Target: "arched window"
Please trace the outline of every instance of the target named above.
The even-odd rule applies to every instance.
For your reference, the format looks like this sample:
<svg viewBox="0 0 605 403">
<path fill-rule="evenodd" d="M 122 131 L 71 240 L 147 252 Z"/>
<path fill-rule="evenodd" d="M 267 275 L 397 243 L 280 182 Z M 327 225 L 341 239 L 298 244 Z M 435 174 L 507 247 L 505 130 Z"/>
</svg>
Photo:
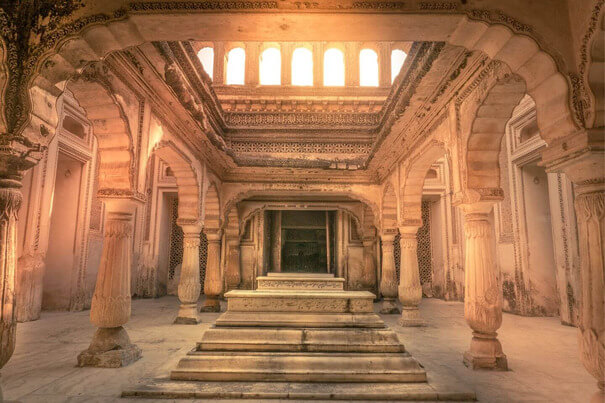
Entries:
<svg viewBox="0 0 605 403">
<path fill-rule="evenodd" d="M 304 48 L 296 48 L 292 54 L 292 64 L 291 68 L 292 78 L 292 85 L 301 86 L 313 86 L 313 55 L 310 49 Z"/>
<path fill-rule="evenodd" d="M 227 65 L 226 84 L 233 85 L 243 85 L 245 82 L 245 50 L 242 48 L 235 48 L 230 50 L 227 56 Z"/>
<path fill-rule="evenodd" d="M 391 82 L 393 83 L 395 79 L 398 75 L 404 63 L 407 56 L 406 53 L 398 49 L 394 49 L 391 54 Z"/>
<path fill-rule="evenodd" d="M 324 86 L 344 86 L 345 82 L 345 74 L 344 55 L 342 51 L 336 48 L 330 48 L 324 54 Z"/>
<path fill-rule="evenodd" d="M 360 58 L 360 69 L 359 86 L 379 86 L 378 54 L 374 50 L 370 49 L 362 49 L 359 56 Z"/>
<path fill-rule="evenodd" d="M 279 49 L 275 48 L 268 48 L 262 52 L 260 59 L 260 85 L 281 85 L 281 54 Z"/>
<path fill-rule="evenodd" d="M 203 67 L 205 72 L 208 74 L 211 79 L 213 78 L 214 56 L 214 51 L 212 47 L 203 47 L 198 53 L 198 57 Z"/>
</svg>

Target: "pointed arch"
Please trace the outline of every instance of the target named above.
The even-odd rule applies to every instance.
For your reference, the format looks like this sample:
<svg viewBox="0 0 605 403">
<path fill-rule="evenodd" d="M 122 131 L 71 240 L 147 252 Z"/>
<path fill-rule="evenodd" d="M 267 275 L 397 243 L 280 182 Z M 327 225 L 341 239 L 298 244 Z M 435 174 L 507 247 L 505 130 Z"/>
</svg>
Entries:
<svg viewBox="0 0 605 403">
<path fill-rule="evenodd" d="M 92 131 L 98 142 L 99 162 L 99 193 L 109 189 L 124 191 L 133 190 L 134 174 L 133 140 L 126 115 L 115 97 L 107 86 L 98 81 L 85 77 L 79 77 L 68 81 L 67 87 L 84 110 L 92 126 Z"/>
<path fill-rule="evenodd" d="M 526 86 L 524 81 L 516 75 L 509 75 L 497 81 L 489 91 L 476 111 L 467 142 L 466 161 L 466 186 L 471 189 L 499 189 L 500 185 L 499 155 L 503 137 L 505 133 L 505 128 L 512 115 L 514 109 L 526 93 Z"/>
<path fill-rule="evenodd" d="M 201 210 L 200 205 L 201 195 L 198 174 L 194 168 L 191 160 L 171 141 L 162 140 L 155 147 L 155 154 L 167 164 L 174 174 L 177 184 L 178 206 L 178 219 L 184 221 L 199 222 L 201 217 Z"/>
<path fill-rule="evenodd" d="M 404 182 L 401 193 L 402 221 L 405 226 L 413 226 L 418 227 L 422 226 L 422 217 L 421 210 L 422 196 L 424 184 L 427 173 L 434 162 L 438 159 L 446 154 L 446 149 L 442 143 L 435 141 L 431 141 L 428 146 L 423 148 L 415 157 L 412 157 L 411 161 L 404 173 Z"/>
</svg>

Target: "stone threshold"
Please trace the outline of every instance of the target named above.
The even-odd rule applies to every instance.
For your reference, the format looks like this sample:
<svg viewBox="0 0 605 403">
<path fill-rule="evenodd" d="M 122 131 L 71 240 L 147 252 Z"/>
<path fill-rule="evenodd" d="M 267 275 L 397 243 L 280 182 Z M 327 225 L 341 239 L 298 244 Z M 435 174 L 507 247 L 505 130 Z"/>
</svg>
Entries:
<svg viewBox="0 0 605 403">
<path fill-rule="evenodd" d="M 218 382 L 176 381 L 165 378 L 142 380 L 140 384 L 123 391 L 121 397 L 126 398 L 157 399 L 252 399 L 257 400 L 262 399 L 271 400 L 275 399 L 309 401 L 334 401 L 338 400 L 359 401 L 386 401 L 445 402 L 477 401 L 475 392 L 465 389 L 458 384 L 433 382 L 428 383 L 312 383 L 278 382 Z"/>
</svg>

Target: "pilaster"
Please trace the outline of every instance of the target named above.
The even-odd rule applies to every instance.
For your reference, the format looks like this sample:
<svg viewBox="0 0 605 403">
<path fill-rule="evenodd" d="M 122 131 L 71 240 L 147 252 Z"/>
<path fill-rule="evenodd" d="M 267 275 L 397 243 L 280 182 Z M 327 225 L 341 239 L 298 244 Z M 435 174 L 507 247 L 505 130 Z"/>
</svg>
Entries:
<svg viewBox="0 0 605 403">
<path fill-rule="evenodd" d="M 220 312 L 219 296 L 223 290 L 220 272 L 220 250 L 221 236 L 220 231 L 212 232 L 208 231 L 206 233 L 208 241 L 208 250 L 204 286 L 205 301 L 204 305 L 200 310 L 204 312 Z"/>
</svg>

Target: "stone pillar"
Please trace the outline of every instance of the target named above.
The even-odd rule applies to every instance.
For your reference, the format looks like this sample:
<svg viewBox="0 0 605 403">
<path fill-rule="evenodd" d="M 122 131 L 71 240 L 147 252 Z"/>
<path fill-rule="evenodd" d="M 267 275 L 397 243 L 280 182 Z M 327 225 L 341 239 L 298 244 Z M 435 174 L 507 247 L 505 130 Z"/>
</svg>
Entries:
<svg viewBox="0 0 605 403">
<path fill-rule="evenodd" d="M 465 319 L 473 331 L 473 335 L 469 350 L 464 353 L 463 360 L 464 364 L 473 369 L 485 369 L 508 370 L 507 361 L 496 333 L 502 322 L 502 293 L 495 256 L 494 243 L 494 230 L 489 218 L 493 203 L 487 202 L 460 205 L 465 214 Z"/>
<path fill-rule="evenodd" d="M 401 252 L 400 271 L 400 281 L 398 291 L 399 299 L 403 306 L 402 311 L 402 315 L 399 321 L 400 325 L 406 327 L 426 325 L 425 321 L 421 318 L 418 306 L 422 299 L 422 288 L 420 282 L 419 270 L 417 252 L 417 227 L 404 227 L 400 229 L 401 238 L 400 241 Z"/>
<path fill-rule="evenodd" d="M 201 225 L 182 224 L 177 221 L 183 230 L 183 257 L 178 287 L 178 296 L 181 303 L 177 317 L 174 322 L 176 324 L 198 324 L 197 303 L 201 291 L 200 278 L 199 255 Z"/>
<path fill-rule="evenodd" d="M 319 87 L 323 86 L 323 74 L 324 64 L 323 66 L 324 58 L 324 43 L 313 43 L 313 84 L 315 87 Z"/>
<path fill-rule="evenodd" d="M 0 178 L 0 279 L 1 283 L 0 294 L 0 369 L 6 364 L 14 352 L 16 337 L 15 282 L 15 277 L 17 262 L 17 224 L 18 212 L 22 202 L 21 183 L 19 179 Z M 0 390 L 0 401 L 2 401 L 2 395 Z"/>
<path fill-rule="evenodd" d="M 251 86 L 259 86 L 259 70 L 260 56 L 259 52 L 260 48 L 260 44 L 256 42 L 250 42 L 246 44 L 245 51 L 246 52 L 245 57 L 245 84 Z"/>
<path fill-rule="evenodd" d="M 391 47 L 390 43 L 383 42 L 379 44 L 378 64 L 379 62 L 379 87 L 391 87 Z"/>
<path fill-rule="evenodd" d="M 225 84 L 225 50 L 223 42 L 214 43 L 214 49 L 213 72 L 213 83 L 217 85 L 221 85 Z"/>
<path fill-rule="evenodd" d="M 360 50 L 358 44 L 354 42 L 350 42 L 345 44 L 345 86 L 349 87 L 358 86 L 360 85 L 360 56 L 359 54 Z"/>
<path fill-rule="evenodd" d="M 380 313 L 385 314 L 396 314 L 400 313 L 396 303 L 398 289 L 394 256 L 394 234 L 385 234 L 381 236 L 382 242 L 382 274 L 380 284 L 380 292 L 383 298 Z"/>
<path fill-rule="evenodd" d="M 125 366 L 141 358 L 141 350 L 136 345 L 132 344 L 126 331 L 122 326 L 129 321 L 131 310 L 131 281 L 133 218 L 135 209 L 132 201 L 125 199 L 105 199 L 106 210 L 104 228 L 103 249 L 94 294 L 92 300 L 90 318 L 92 323 L 98 327 L 88 348 L 78 355 L 78 366 L 110 367 L 114 368 Z"/>
<path fill-rule="evenodd" d="M 240 257 L 240 244 L 239 237 L 226 237 L 226 245 L 227 251 L 226 256 L 225 281 L 227 290 L 235 289 L 239 287 L 241 280 Z"/>
<path fill-rule="evenodd" d="M 281 50 L 281 86 L 288 86 L 292 85 L 292 63 L 293 43 L 282 43 Z"/>
<path fill-rule="evenodd" d="M 220 312 L 219 296 L 222 291 L 222 282 L 220 272 L 220 245 L 221 239 L 220 232 L 206 232 L 208 242 L 207 261 L 205 273 L 204 289 L 205 299 L 204 305 L 200 310 L 204 312 Z"/>
<path fill-rule="evenodd" d="M 364 262 L 362 280 L 365 287 L 374 291 L 375 293 L 376 281 L 376 267 L 375 241 L 374 237 L 369 239 L 363 239 L 363 250 Z"/>
</svg>

